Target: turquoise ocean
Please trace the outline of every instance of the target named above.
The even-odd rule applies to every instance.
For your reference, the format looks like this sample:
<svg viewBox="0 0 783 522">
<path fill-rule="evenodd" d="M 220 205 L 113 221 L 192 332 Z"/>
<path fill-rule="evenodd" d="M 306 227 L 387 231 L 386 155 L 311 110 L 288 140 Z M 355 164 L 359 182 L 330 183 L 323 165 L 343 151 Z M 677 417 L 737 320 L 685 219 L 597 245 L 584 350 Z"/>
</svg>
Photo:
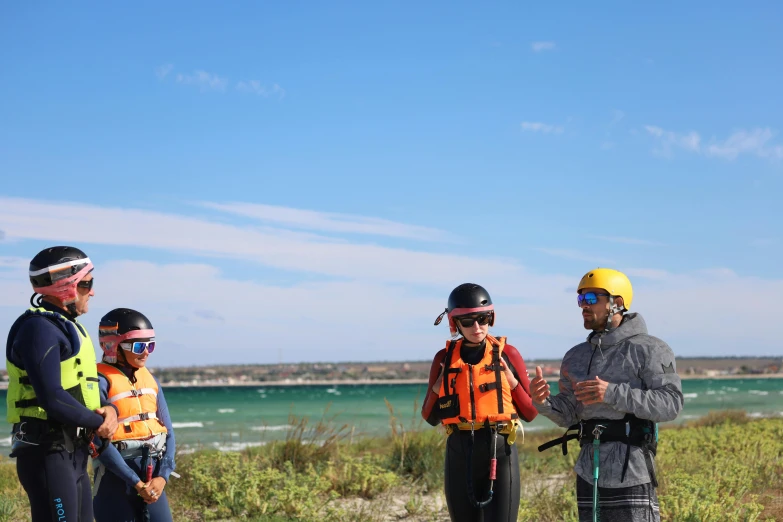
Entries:
<svg viewBox="0 0 783 522">
<path fill-rule="evenodd" d="M 310 426 L 323 418 L 336 426 L 348 425 L 353 428 L 353 437 L 382 436 L 390 431 L 390 413 L 385 400 L 393 406 L 397 419 L 408 429 L 432 429 L 420 418 L 419 411 L 426 384 L 342 384 L 315 386 L 269 386 L 164 388 L 173 421 L 178 446 L 182 449 L 213 448 L 232 450 L 263 444 L 267 441 L 284 438 L 289 428 L 289 414 L 307 418 Z M 746 378 L 718 380 L 683 380 L 684 408 L 676 423 L 696 419 L 714 410 L 743 409 L 753 416 L 783 416 L 783 379 L 763 379 Z M 527 431 L 554 429 L 555 425 L 542 415 L 530 423 L 524 424 Z M 10 433 L 10 425 L 5 422 L 5 390 L 0 390 L 0 428 L 4 434 Z M 3 434 L 0 440 L 0 452 L 5 453 L 10 444 L 10 437 Z M 345 432 L 350 436 L 351 427 Z M 553 393 L 558 389 L 554 384 Z"/>
</svg>

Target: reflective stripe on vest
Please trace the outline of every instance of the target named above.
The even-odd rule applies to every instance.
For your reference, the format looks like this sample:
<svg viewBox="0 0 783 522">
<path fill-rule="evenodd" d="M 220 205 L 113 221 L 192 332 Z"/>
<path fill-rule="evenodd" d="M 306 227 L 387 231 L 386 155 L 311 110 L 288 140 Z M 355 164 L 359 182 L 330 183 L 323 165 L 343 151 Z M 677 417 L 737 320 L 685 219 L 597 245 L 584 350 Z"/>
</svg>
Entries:
<svg viewBox="0 0 783 522">
<path fill-rule="evenodd" d="M 438 397 L 455 396 L 459 406 L 459 414 L 442 420 L 442 424 L 454 424 L 472 422 L 478 427 L 486 421 L 495 422 L 508 421 L 519 418 L 512 400 L 510 387 L 500 363 L 506 339 L 487 336 L 483 358 L 476 364 L 468 365 L 461 357 L 462 339 L 447 343 L 447 354 L 444 362 L 445 370 Z"/>
<path fill-rule="evenodd" d="M 118 429 L 112 437 L 111 441 L 134 440 L 144 440 L 162 433 L 167 433 L 167 429 L 160 421 L 157 415 L 157 397 L 159 390 L 158 385 L 151 373 L 145 368 L 135 369 L 135 383 L 131 381 L 123 371 L 115 366 L 104 363 L 98 363 L 98 372 L 107 379 L 108 387 L 108 395 L 112 404 L 116 406 L 119 412 Z"/>
<path fill-rule="evenodd" d="M 157 399 L 157 390 L 152 388 L 143 388 L 135 391 L 135 389 L 120 393 L 119 393 L 108 398 L 111 403 L 115 403 L 120 400 L 129 397 L 135 397 L 143 395 L 154 395 Z"/>
<path fill-rule="evenodd" d="M 63 327 L 71 333 L 69 336 L 74 354 L 67 359 L 60 362 L 61 387 L 89 410 L 94 410 L 100 407 L 100 396 L 94 347 L 89 335 L 78 322 L 70 320 L 61 314 L 38 307 L 28 309 L 24 315 L 39 315 L 61 323 Z M 9 377 L 7 396 L 7 419 L 10 424 L 20 422 L 21 417 L 30 417 L 44 420 L 48 418 L 46 411 L 40 406 L 26 371 L 7 360 L 6 364 Z"/>
</svg>

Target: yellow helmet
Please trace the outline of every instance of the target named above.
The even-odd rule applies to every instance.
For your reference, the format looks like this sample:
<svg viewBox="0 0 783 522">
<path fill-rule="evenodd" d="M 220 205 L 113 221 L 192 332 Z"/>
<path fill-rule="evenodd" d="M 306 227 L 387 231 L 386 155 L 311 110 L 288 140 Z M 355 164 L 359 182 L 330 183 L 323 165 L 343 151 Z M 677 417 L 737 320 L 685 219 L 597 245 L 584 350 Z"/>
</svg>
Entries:
<svg viewBox="0 0 783 522">
<path fill-rule="evenodd" d="M 583 276 L 579 283 L 577 291 L 579 293 L 585 288 L 601 288 L 606 290 L 610 295 L 623 297 L 625 310 L 630 310 L 633 297 L 633 289 L 630 281 L 625 274 L 616 270 L 607 268 L 596 268 Z"/>
</svg>

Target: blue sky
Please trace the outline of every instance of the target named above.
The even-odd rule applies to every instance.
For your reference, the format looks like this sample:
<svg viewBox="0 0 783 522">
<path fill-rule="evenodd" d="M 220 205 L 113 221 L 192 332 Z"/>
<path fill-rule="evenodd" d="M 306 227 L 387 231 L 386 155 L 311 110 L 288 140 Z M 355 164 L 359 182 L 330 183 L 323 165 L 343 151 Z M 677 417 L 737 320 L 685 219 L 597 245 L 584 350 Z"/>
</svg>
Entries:
<svg viewBox="0 0 783 522">
<path fill-rule="evenodd" d="M 317 360 L 429 359 L 445 340 L 447 328 L 431 326 L 452 287 L 468 280 L 486 285 L 499 307 L 496 334 L 506 334 L 527 358 L 558 356 L 584 337 L 573 291 L 582 273 L 600 264 L 628 271 L 637 290 L 634 307 L 679 355 L 782 353 L 774 314 L 782 286 L 783 106 L 780 101 L 783 5 L 764 0 L 745 6 L 727 2 L 639 5 L 617 2 L 575 7 L 410 3 L 399 4 L 240 2 L 218 8 L 207 2 L 172 2 L 156 7 L 5 4 L 0 20 L 0 204 L 0 327 L 7 328 L 27 302 L 26 263 L 44 246 L 66 243 L 79 246 L 96 261 L 96 297 L 84 323 L 94 328 L 102 314 L 116 306 L 136 307 L 151 317 L 161 342 L 158 365 Z"/>
</svg>

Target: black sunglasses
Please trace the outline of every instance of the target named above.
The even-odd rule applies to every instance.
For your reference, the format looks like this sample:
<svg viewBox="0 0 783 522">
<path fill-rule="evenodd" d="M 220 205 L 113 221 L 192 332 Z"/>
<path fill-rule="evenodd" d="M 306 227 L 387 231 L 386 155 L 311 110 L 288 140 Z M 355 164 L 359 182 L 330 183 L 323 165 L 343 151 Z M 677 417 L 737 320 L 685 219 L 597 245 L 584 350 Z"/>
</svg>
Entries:
<svg viewBox="0 0 783 522">
<path fill-rule="evenodd" d="M 462 327 L 468 328 L 473 326 L 476 321 L 480 325 L 486 325 L 490 323 L 493 315 L 490 311 L 490 313 L 478 314 L 478 315 L 462 317 L 454 318 Z"/>
<path fill-rule="evenodd" d="M 78 282 L 76 286 L 79 288 L 90 290 L 93 288 L 94 278 L 94 277 L 89 280 L 82 280 Z"/>
</svg>

